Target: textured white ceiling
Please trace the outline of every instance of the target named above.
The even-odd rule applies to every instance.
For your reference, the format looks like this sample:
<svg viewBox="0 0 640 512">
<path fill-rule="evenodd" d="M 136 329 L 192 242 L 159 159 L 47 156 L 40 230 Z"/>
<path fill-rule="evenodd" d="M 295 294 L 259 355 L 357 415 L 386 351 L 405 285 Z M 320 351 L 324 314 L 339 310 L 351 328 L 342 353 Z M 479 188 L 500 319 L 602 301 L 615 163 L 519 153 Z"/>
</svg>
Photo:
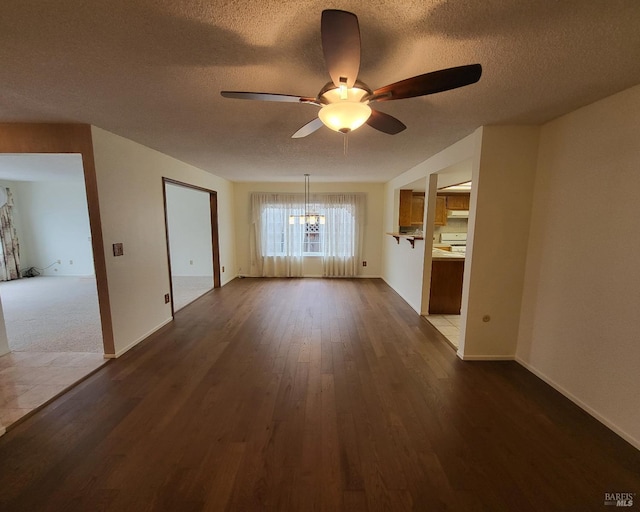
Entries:
<svg viewBox="0 0 640 512">
<path fill-rule="evenodd" d="M 392 0 L 336 2 L 264 0 L 260 1 L 138 0 L 31 2 L 20 0 L 3 0 L 0 21 L 0 121 L 57 121 L 91 123 L 234 181 L 299 181 L 303 173 L 311 173 L 314 181 L 388 181 L 485 124 L 541 123 L 640 82 L 640 0 Z M 316 115 L 317 108 L 307 105 L 242 101 L 221 98 L 220 90 L 241 90 L 314 96 L 330 78 L 324 66 L 320 38 L 320 14 L 324 8 L 340 8 L 358 14 L 362 40 L 362 61 L 359 78 L 374 88 L 429 71 L 478 62 L 483 65 L 483 76 L 478 84 L 431 96 L 376 104 L 378 108 L 401 119 L 409 128 L 396 136 L 385 135 L 366 126 L 349 135 L 349 154 L 344 157 L 342 135 L 323 128 L 306 138 L 294 140 L 289 136 Z"/>
</svg>

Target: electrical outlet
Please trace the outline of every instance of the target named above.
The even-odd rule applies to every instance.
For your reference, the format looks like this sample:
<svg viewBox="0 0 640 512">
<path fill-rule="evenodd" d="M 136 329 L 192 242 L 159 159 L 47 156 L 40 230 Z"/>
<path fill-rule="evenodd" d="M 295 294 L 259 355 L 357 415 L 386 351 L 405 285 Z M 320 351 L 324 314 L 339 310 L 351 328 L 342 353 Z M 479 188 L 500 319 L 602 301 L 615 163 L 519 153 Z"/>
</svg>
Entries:
<svg viewBox="0 0 640 512">
<path fill-rule="evenodd" d="M 222 267 L 222 271 L 224 274 L 225 270 L 225 268 L 223 265 Z"/>
<path fill-rule="evenodd" d="M 69 265 L 73 265 L 73 260 L 69 260 Z"/>
<path fill-rule="evenodd" d="M 189 260 L 189 264 L 192 265 L 193 265 L 193 260 Z"/>
<path fill-rule="evenodd" d="M 164 299 L 165 303 L 166 304 L 170 302 L 170 296 L 168 293 L 164 295 Z"/>
<path fill-rule="evenodd" d="M 113 253 L 114 257 L 121 256 L 123 255 L 123 243 L 114 243 L 113 246 Z"/>
<path fill-rule="evenodd" d="M 366 267 L 367 265 L 367 261 L 363 261 L 362 264 L 363 267 Z"/>
</svg>

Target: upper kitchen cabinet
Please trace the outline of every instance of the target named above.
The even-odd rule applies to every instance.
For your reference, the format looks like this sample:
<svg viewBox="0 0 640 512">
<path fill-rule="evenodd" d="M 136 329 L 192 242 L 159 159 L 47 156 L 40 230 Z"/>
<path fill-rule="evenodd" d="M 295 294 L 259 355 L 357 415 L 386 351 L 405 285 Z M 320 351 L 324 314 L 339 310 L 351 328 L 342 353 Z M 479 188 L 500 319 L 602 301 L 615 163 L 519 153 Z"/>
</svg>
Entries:
<svg viewBox="0 0 640 512">
<path fill-rule="evenodd" d="M 416 225 L 422 226 L 423 223 L 424 213 L 425 196 L 424 193 L 412 193 L 411 224 Z"/>
<path fill-rule="evenodd" d="M 451 210 L 469 210 L 470 200 L 470 194 L 466 194 L 446 195 L 446 209 Z"/>
<path fill-rule="evenodd" d="M 401 232 L 409 232 L 418 229 L 422 229 L 423 225 L 424 209 L 425 197 L 424 193 L 418 192 L 413 192 L 413 190 L 400 190 L 399 215 L 398 223 Z"/>
<path fill-rule="evenodd" d="M 445 196 L 438 195 L 436 198 L 436 202 L 435 223 L 434 221 L 435 226 L 445 226 L 447 223 L 447 215 L 446 200 Z"/>
<path fill-rule="evenodd" d="M 412 217 L 412 202 L 413 190 L 400 190 L 399 215 L 399 226 L 410 226 Z"/>
</svg>

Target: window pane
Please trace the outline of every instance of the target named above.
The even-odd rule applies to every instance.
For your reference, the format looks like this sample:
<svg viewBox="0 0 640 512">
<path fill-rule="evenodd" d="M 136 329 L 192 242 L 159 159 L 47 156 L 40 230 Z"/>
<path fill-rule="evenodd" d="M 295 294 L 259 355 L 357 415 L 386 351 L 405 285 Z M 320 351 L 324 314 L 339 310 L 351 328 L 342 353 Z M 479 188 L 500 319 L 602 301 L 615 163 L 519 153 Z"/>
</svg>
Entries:
<svg viewBox="0 0 640 512">
<path fill-rule="evenodd" d="M 302 249 L 303 254 L 321 256 L 325 255 L 350 257 L 354 255 L 356 244 L 355 206 L 347 204 L 314 204 L 310 207 L 308 222 L 299 223 L 300 216 L 304 216 L 304 211 L 300 208 L 282 204 L 272 204 L 265 206 L 262 210 L 260 231 L 261 237 L 262 254 L 270 256 L 284 256 L 292 254 Z M 290 222 L 291 216 L 295 217 L 294 223 Z"/>
<path fill-rule="evenodd" d="M 320 223 L 319 214 L 312 213 L 308 216 L 315 222 L 308 222 L 305 224 L 304 241 L 304 252 L 308 254 L 319 255 L 323 255 L 323 246 L 322 242 L 323 238 L 324 225 Z"/>
</svg>

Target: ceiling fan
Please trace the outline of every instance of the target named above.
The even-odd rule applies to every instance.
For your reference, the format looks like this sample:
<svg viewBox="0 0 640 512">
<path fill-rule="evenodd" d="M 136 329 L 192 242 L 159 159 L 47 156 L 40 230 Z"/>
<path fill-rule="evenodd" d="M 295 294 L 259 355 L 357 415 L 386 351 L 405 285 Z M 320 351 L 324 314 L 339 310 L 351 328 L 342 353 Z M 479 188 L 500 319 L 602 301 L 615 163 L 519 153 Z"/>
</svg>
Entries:
<svg viewBox="0 0 640 512">
<path fill-rule="evenodd" d="M 320 91 L 316 97 L 306 97 L 291 95 L 254 92 L 221 91 L 221 95 L 226 98 L 311 104 L 320 107 L 318 117 L 305 125 L 292 135 L 292 138 L 306 137 L 324 125 L 331 129 L 345 134 L 360 127 L 365 123 L 375 129 L 387 134 L 393 135 L 402 132 L 406 127 L 401 121 L 390 115 L 371 108 L 371 103 L 416 97 L 446 91 L 475 83 L 481 78 L 482 67 L 479 63 L 445 69 L 416 76 L 373 90 L 357 79 L 360 63 L 360 35 L 358 19 L 355 14 L 340 10 L 323 10 L 321 20 L 321 34 L 324 57 L 331 79 Z"/>
</svg>

